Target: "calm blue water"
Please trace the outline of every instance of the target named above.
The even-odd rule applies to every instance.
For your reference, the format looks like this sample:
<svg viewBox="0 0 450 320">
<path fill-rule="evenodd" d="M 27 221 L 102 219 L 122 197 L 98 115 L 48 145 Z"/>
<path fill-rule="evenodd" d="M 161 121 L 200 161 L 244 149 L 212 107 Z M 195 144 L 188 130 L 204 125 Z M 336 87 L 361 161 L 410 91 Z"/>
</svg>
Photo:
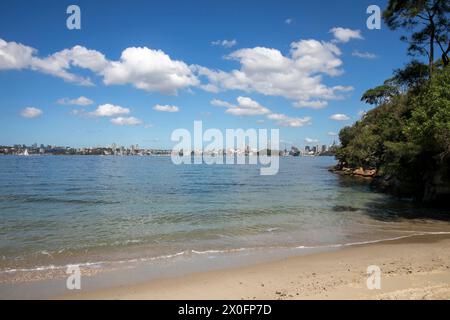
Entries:
<svg viewBox="0 0 450 320">
<path fill-rule="evenodd" d="M 1 156 L 0 161 L 0 271 L 35 269 L 68 264 L 127 260 L 145 257 L 152 258 L 187 253 L 192 254 L 262 248 L 332 245 L 375 240 L 421 232 L 449 231 L 449 225 L 436 211 L 431 218 L 416 218 L 431 210 L 416 208 L 411 204 L 369 191 L 367 184 L 335 175 L 326 170 L 336 162 L 332 157 L 280 158 L 280 172 L 274 176 L 260 176 L 258 166 L 246 165 L 173 165 L 169 157 L 32 156 L 28 157 Z"/>
</svg>

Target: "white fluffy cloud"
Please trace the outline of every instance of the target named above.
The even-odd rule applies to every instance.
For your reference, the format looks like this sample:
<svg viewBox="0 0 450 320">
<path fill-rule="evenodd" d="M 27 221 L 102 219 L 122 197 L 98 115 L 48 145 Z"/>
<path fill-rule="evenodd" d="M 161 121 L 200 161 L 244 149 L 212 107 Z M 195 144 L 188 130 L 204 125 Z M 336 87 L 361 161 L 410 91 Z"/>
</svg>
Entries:
<svg viewBox="0 0 450 320">
<path fill-rule="evenodd" d="M 319 141 L 318 139 L 314 139 L 306 137 L 305 139 L 304 139 L 306 143 L 318 143 Z"/>
<path fill-rule="evenodd" d="M 97 51 L 87 49 L 84 47 L 77 45 L 70 49 L 66 49 L 57 52 L 44 58 L 33 56 L 29 68 L 34 70 L 52 75 L 63 79 L 68 82 L 78 83 L 76 84 L 91 86 L 93 84 L 89 78 L 82 77 L 70 72 L 69 71 L 71 67 L 76 67 L 88 69 L 94 72 L 99 72 L 108 65 L 108 62 L 103 54 Z"/>
<path fill-rule="evenodd" d="M 167 54 L 160 50 L 153 50 L 146 47 L 132 47 L 124 49 L 119 60 L 115 61 L 108 60 L 101 52 L 77 45 L 69 49 L 65 49 L 43 58 L 36 56 L 37 51 L 33 48 L 14 42 L 6 42 L 0 38 L 0 69 L 22 69 L 27 68 L 61 78 L 68 82 L 72 82 L 82 85 L 93 85 L 90 79 L 71 73 L 70 68 L 75 67 L 86 69 L 103 78 L 103 82 L 107 85 L 120 84 L 130 84 L 140 89 L 160 92 L 168 94 L 175 94 L 181 89 L 199 85 L 199 81 L 187 64 L 181 61 L 171 59 Z"/>
<path fill-rule="evenodd" d="M 133 117 L 115 117 L 117 118 L 112 118 L 110 121 L 112 124 L 122 126 L 130 126 L 139 125 L 143 124 L 143 121 L 137 118 Z"/>
<path fill-rule="evenodd" d="M 305 108 L 320 109 L 325 108 L 328 104 L 328 102 L 327 101 L 319 100 L 312 100 L 310 101 L 299 101 L 295 103 L 294 104 L 295 107 L 300 108 Z"/>
<path fill-rule="evenodd" d="M 345 121 L 350 119 L 347 115 L 343 114 L 332 114 L 334 115 L 330 116 L 330 119 L 337 121 Z"/>
<path fill-rule="evenodd" d="M 247 97 L 241 97 L 241 96 L 237 98 L 238 105 L 232 108 L 228 108 L 226 112 L 231 114 L 234 115 L 242 116 L 253 115 L 262 115 L 270 113 L 270 110 L 262 106 L 257 102 Z"/>
<path fill-rule="evenodd" d="M 153 50 L 146 47 L 132 47 L 124 50 L 119 61 L 111 61 L 108 65 L 102 72 L 104 77 L 103 82 L 108 85 L 113 84 L 131 84 L 137 88 L 147 91 L 156 91 L 168 94 L 176 94 L 177 90 L 191 86 L 195 86 L 199 84 L 198 80 L 191 70 L 188 65 L 181 61 L 173 60 L 165 53 L 160 50 Z"/>
<path fill-rule="evenodd" d="M 0 70 L 19 69 L 28 68 L 31 62 L 33 54 L 37 51 L 30 47 L 14 42 L 7 42 L 0 38 Z"/>
<path fill-rule="evenodd" d="M 228 113 L 237 116 L 252 116 L 269 114 L 270 110 L 262 106 L 257 102 L 247 97 L 243 97 L 239 96 L 237 99 L 237 105 L 232 104 L 227 102 L 216 99 L 212 100 L 211 103 L 212 105 L 219 106 L 227 108 L 226 113 Z"/>
<path fill-rule="evenodd" d="M 154 110 L 162 112 L 168 112 L 172 113 L 179 112 L 179 107 L 175 106 L 167 105 L 160 105 L 158 104 L 153 107 Z"/>
<path fill-rule="evenodd" d="M 197 65 L 190 65 L 180 60 L 175 60 L 163 51 L 144 47 L 130 47 L 123 50 L 118 60 L 110 60 L 102 53 L 79 45 L 59 51 L 45 57 L 38 57 L 36 49 L 19 43 L 0 40 L 0 69 L 29 69 L 59 77 L 66 81 L 84 85 L 93 85 L 90 78 L 73 73 L 74 68 L 88 69 L 106 85 L 130 85 L 149 92 L 157 92 L 174 95 L 180 90 L 197 87 L 209 92 L 217 92 L 223 90 L 240 90 L 246 92 L 255 92 L 271 96 L 279 96 L 292 100 L 297 107 L 324 108 L 329 100 L 344 98 L 344 93 L 354 89 L 350 86 L 339 85 L 329 86 L 324 84 L 324 76 L 337 76 L 343 73 L 342 67 L 341 52 L 337 46 L 338 42 L 345 42 L 355 38 L 362 38 L 360 31 L 342 28 L 333 28 L 334 41 L 302 40 L 291 43 L 289 53 L 283 54 L 280 50 L 264 47 L 244 48 L 233 52 L 225 58 L 239 62 L 239 67 L 230 71 L 216 70 Z M 215 44 L 230 47 L 236 44 L 236 40 L 216 40 Z M 200 79 L 207 79 L 201 83 Z"/>
<path fill-rule="evenodd" d="M 285 19 L 285 24 L 288 24 L 289 25 L 293 23 L 293 19 L 292 18 L 289 18 Z"/>
<path fill-rule="evenodd" d="M 363 52 L 356 50 L 355 50 L 352 52 L 352 56 L 354 56 L 365 59 L 374 59 L 378 57 L 375 54 L 367 52 Z"/>
<path fill-rule="evenodd" d="M 222 107 L 226 107 L 226 113 L 237 116 L 253 116 L 264 115 L 270 120 L 276 121 L 277 125 L 283 126 L 296 127 L 300 127 L 311 123 L 311 117 L 297 118 L 293 118 L 283 114 L 278 113 L 274 113 L 269 109 L 261 105 L 257 102 L 247 97 L 238 97 L 237 100 L 238 104 L 236 105 L 229 103 L 229 102 L 216 99 L 211 100 L 211 104 L 215 106 Z"/>
<path fill-rule="evenodd" d="M 20 115 L 25 118 L 35 118 L 41 116 L 43 113 L 44 112 L 40 109 L 33 107 L 28 107 L 21 110 Z"/>
<path fill-rule="evenodd" d="M 339 27 L 335 27 L 330 30 L 330 31 L 333 35 L 336 40 L 336 41 L 340 42 L 345 43 L 349 42 L 352 39 L 363 39 L 362 35 L 360 30 L 354 30 L 346 28 Z"/>
<path fill-rule="evenodd" d="M 272 113 L 267 116 L 267 118 L 271 120 L 275 120 L 277 125 L 289 127 L 301 127 L 308 124 L 311 124 L 311 117 L 297 118 L 299 117 L 290 117 L 284 114 L 278 114 Z"/>
<path fill-rule="evenodd" d="M 0 69 L 29 69 L 52 75 L 64 79 L 65 81 L 77 83 L 83 85 L 92 85 L 90 79 L 79 76 L 69 72 L 71 65 L 78 66 L 83 68 L 92 67 L 92 52 L 101 55 L 95 51 L 88 50 L 80 46 L 76 46 L 71 49 L 66 49 L 55 53 L 44 58 L 36 57 L 37 50 L 31 47 L 15 42 L 7 42 L 0 38 Z"/>
<path fill-rule="evenodd" d="M 228 72 L 206 68 L 201 66 L 196 66 L 195 69 L 199 75 L 208 78 L 211 91 L 228 90 L 240 90 L 248 92 L 256 92 L 272 96 L 281 96 L 296 101 L 297 106 L 323 107 L 326 100 L 341 98 L 341 94 L 354 88 L 347 86 L 326 87 L 323 83 L 322 75 L 336 76 L 342 73 L 342 62 L 339 58 L 341 53 L 338 47 L 333 43 L 314 40 L 302 40 L 291 44 L 290 56 L 284 56 L 279 50 L 270 48 L 260 47 L 240 49 L 227 56 L 228 59 L 237 60 L 240 64 L 240 69 L 235 69 Z"/>
<path fill-rule="evenodd" d="M 328 134 L 326 135 L 330 136 L 335 137 L 333 136 L 338 136 L 338 133 L 330 131 L 326 133 Z"/>
<path fill-rule="evenodd" d="M 226 48 L 230 48 L 236 45 L 237 43 L 236 39 L 231 39 L 233 40 L 217 40 L 210 43 L 213 45 L 218 46 L 222 46 Z"/>
<path fill-rule="evenodd" d="M 64 98 L 62 98 L 57 101 L 58 104 L 65 105 L 72 105 L 85 106 L 93 104 L 94 102 L 90 99 L 86 97 L 82 96 L 79 97 L 74 99 Z"/>
<path fill-rule="evenodd" d="M 110 63 L 103 54 L 95 50 L 91 50 L 81 46 L 77 45 L 72 48 L 63 50 L 55 54 L 58 54 L 71 62 L 71 64 L 77 67 L 88 69 L 94 72 L 102 72 Z"/>
<path fill-rule="evenodd" d="M 327 42 L 320 42 L 316 40 L 303 40 L 296 42 L 291 43 L 291 54 L 297 69 L 308 74 L 314 74 L 323 73 L 332 76 L 336 76 L 341 74 L 343 70 L 339 69 L 342 65 L 342 61 L 338 58 L 341 54 L 340 49 L 334 44 Z"/>
<path fill-rule="evenodd" d="M 79 84 L 85 86 L 92 86 L 93 84 L 89 78 L 82 77 L 67 71 L 70 67 L 70 62 L 63 59 L 56 54 L 42 59 L 33 57 L 29 68 L 37 71 L 57 77 L 61 78 L 65 81 Z"/>
<path fill-rule="evenodd" d="M 65 81 L 77 83 L 81 85 L 93 85 L 89 78 L 84 78 L 69 72 L 68 70 L 72 67 L 77 67 L 91 70 L 96 73 L 101 73 L 109 64 L 109 63 L 103 54 L 95 50 L 90 50 L 81 46 L 77 45 L 70 49 L 65 49 L 55 53 L 45 58 L 32 57 L 31 69 L 50 74 L 64 79 Z"/>
<path fill-rule="evenodd" d="M 214 99 L 210 101 L 211 104 L 215 106 L 221 107 L 232 108 L 236 106 L 228 102 L 222 100 L 216 99 Z"/>
<path fill-rule="evenodd" d="M 128 114 L 130 113 L 130 109 L 122 107 L 117 105 L 107 104 L 102 104 L 104 105 L 99 105 L 95 111 L 90 113 L 90 115 L 94 116 L 103 117 L 110 117 L 119 115 Z"/>
</svg>

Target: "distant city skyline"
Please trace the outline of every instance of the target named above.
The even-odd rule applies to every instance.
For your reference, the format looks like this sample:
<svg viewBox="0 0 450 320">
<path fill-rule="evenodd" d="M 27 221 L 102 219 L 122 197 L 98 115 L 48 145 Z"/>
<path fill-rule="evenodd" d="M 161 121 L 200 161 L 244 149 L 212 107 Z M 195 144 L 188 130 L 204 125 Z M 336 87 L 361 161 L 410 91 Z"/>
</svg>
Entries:
<svg viewBox="0 0 450 320">
<path fill-rule="evenodd" d="M 191 128 L 194 120 L 202 120 L 207 128 L 280 128 L 280 146 L 329 145 L 338 140 L 337 134 L 343 126 L 352 124 L 369 108 L 358 99 L 364 91 L 383 81 L 393 70 L 411 59 L 404 54 L 405 44 L 399 41 L 399 33 L 390 31 L 384 24 L 380 30 L 370 30 L 366 28 L 367 8 L 372 3 L 384 8 L 387 1 L 357 1 L 320 3 L 292 1 L 248 1 L 237 3 L 223 3 L 203 1 L 165 3 L 76 1 L 81 10 L 81 30 L 69 30 L 66 26 L 68 2 L 8 1 L 0 2 L 0 75 L 2 122 L 0 129 L 0 145 L 42 143 L 77 147 L 138 144 L 146 148 L 171 149 L 175 142 L 170 141 L 170 133 L 177 128 Z"/>
<path fill-rule="evenodd" d="M 71 155 L 167 155 L 187 152 L 197 156 L 216 156 L 221 154 L 252 155 L 258 155 L 261 151 L 265 151 L 271 149 L 270 145 L 265 147 L 255 148 L 251 148 L 248 143 L 241 147 L 236 146 L 232 148 L 221 148 L 191 149 L 187 150 L 174 148 L 172 149 L 148 148 L 142 147 L 137 144 L 132 144 L 129 146 L 125 146 L 114 143 L 104 146 L 77 147 L 49 145 L 33 143 L 32 145 L 18 144 L 8 146 L 4 145 L 0 145 L 0 155 Z M 308 145 L 303 148 L 300 148 L 293 145 L 287 146 L 280 145 L 278 149 L 272 149 L 272 151 L 278 151 L 280 156 L 305 156 L 328 155 L 334 155 L 334 150 L 335 142 L 331 145 Z"/>
</svg>

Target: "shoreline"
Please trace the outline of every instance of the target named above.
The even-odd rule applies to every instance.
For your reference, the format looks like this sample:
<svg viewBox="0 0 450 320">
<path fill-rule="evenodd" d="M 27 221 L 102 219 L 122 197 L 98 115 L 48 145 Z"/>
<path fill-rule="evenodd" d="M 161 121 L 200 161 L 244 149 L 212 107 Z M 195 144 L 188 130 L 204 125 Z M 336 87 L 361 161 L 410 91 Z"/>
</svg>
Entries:
<svg viewBox="0 0 450 320">
<path fill-rule="evenodd" d="M 335 165 L 328 168 L 328 171 L 342 176 L 348 176 L 367 179 L 367 180 L 371 181 L 375 178 L 377 174 L 377 170 L 372 168 L 373 169 L 363 169 L 362 167 L 356 168 L 348 167 L 339 163 Z"/>
<path fill-rule="evenodd" d="M 61 299 L 212 299 L 376 299 L 450 299 L 450 234 L 434 234 L 432 235 L 422 235 L 368 244 L 358 244 L 332 251 L 295 256 L 271 262 L 267 262 L 246 266 L 218 270 L 198 272 L 180 276 L 141 282 L 139 284 L 127 285 L 85 292 L 61 295 L 54 298 Z M 369 290 L 366 285 L 367 277 L 367 269 L 368 265 L 378 265 L 381 270 L 381 290 Z"/>
</svg>

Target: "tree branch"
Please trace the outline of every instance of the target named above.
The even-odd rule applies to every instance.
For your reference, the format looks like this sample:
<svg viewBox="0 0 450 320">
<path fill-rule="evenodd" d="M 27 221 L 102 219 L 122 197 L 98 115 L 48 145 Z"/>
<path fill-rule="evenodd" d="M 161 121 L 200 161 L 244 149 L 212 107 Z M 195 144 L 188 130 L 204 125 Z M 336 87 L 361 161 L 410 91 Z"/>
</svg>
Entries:
<svg viewBox="0 0 450 320">
<path fill-rule="evenodd" d="M 430 21 L 430 18 L 428 18 L 424 17 L 419 14 L 417 14 L 417 18 L 418 17 L 426 21 Z"/>
</svg>

